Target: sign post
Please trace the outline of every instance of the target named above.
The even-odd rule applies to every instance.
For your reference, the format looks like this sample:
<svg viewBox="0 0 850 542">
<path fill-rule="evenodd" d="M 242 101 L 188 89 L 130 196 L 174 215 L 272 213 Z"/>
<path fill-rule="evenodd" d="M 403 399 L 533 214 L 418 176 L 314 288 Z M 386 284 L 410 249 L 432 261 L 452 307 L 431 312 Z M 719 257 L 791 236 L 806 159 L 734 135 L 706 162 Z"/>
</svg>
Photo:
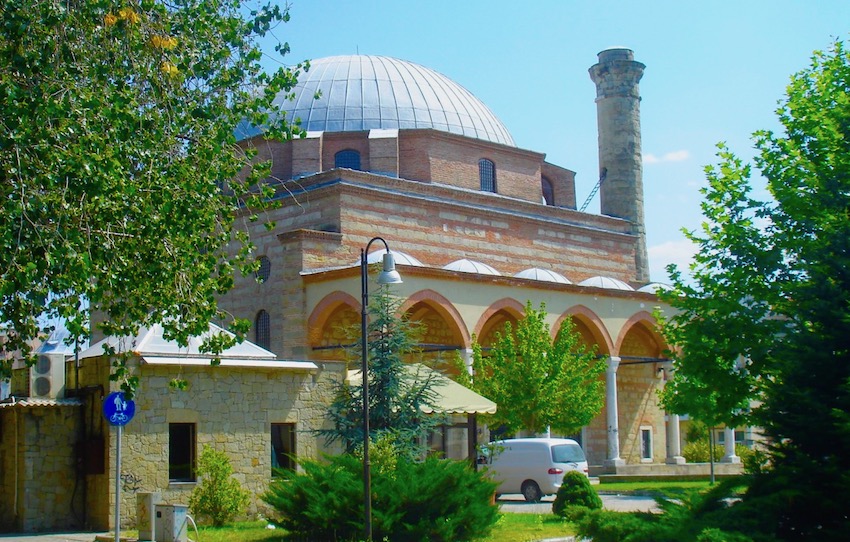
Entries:
<svg viewBox="0 0 850 542">
<path fill-rule="evenodd" d="M 121 449 L 122 429 L 133 417 L 135 413 L 135 404 L 133 400 L 128 400 L 124 398 L 124 392 L 119 391 L 110 393 L 104 400 L 103 407 L 104 416 L 109 424 L 116 427 L 116 449 L 115 472 L 115 513 L 114 517 L 115 533 L 114 542 L 120 542 L 120 504 L 121 500 L 120 487 L 121 459 Z"/>
</svg>

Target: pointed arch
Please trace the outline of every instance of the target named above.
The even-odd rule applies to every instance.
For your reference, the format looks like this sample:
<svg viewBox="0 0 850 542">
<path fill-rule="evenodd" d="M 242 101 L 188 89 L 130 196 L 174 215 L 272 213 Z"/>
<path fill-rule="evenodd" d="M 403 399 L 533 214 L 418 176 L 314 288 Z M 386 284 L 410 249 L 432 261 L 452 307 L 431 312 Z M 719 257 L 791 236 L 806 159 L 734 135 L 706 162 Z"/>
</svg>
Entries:
<svg viewBox="0 0 850 542">
<path fill-rule="evenodd" d="M 411 311 L 415 312 L 418 305 L 426 305 L 435 311 L 453 330 L 457 335 L 460 345 L 465 348 L 469 347 L 471 343 L 471 339 L 468 328 L 459 312 L 451 302 L 447 298 L 435 291 L 430 289 L 426 289 L 415 293 L 406 299 L 401 306 L 399 311 L 403 314 L 408 314 L 412 317 L 414 316 Z"/>
<path fill-rule="evenodd" d="M 623 326 L 615 344 L 615 352 L 620 356 L 636 356 L 658 358 L 662 358 L 667 347 L 665 342 L 659 331 L 655 317 L 647 311 L 640 311 L 629 318 Z"/>
<path fill-rule="evenodd" d="M 503 298 L 494 302 L 483 312 L 476 325 L 474 333 L 479 343 L 486 346 L 491 340 L 494 332 L 501 330 L 506 322 L 511 322 L 514 327 L 517 321 L 523 317 L 525 313 L 525 306 L 518 301 L 512 298 Z"/>
<path fill-rule="evenodd" d="M 598 345 L 598 354 L 605 355 L 610 355 L 614 350 L 614 344 L 608 331 L 603 321 L 594 311 L 583 305 L 576 305 L 565 311 L 557 320 L 551 330 L 554 338 L 559 331 L 565 319 L 572 318 L 576 323 L 576 329 L 582 336 L 585 343 L 589 345 Z"/>
<path fill-rule="evenodd" d="M 315 355 L 321 358 L 332 359 L 340 358 L 341 353 L 337 347 L 352 342 L 347 333 L 357 327 L 360 321 L 360 303 L 350 294 L 340 291 L 335 291 L 324 297 L 314 308 L 307 321 L 308 341 L 309 346 L 314 349 L 322 349 Z"/>
</svg>

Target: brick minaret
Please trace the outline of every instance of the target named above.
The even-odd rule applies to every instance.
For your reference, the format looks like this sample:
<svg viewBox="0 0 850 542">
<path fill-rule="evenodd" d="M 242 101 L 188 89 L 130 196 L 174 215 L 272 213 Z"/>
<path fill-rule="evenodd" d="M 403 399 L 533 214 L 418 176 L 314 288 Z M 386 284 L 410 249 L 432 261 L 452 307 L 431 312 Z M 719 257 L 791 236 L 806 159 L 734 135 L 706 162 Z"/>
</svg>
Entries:
<svg viewBox="0 0 850 542">
<path fill-rule="evenodd" d="M 612 48 L 598 53 L 598 63 L 590 68 L 589 73 L 597 89 L 598 146 L 601 183 L 600 192 L 602 214 L 632 221 L 633 233 L 638 237 L 635 254 L 635 283 L 649 282 L 649 270 L 646 243 L 643 196 L 639 82 L 643 74 L 645 65 L 635 61 L 632 50 L 621 48 Z"/>
</svg>

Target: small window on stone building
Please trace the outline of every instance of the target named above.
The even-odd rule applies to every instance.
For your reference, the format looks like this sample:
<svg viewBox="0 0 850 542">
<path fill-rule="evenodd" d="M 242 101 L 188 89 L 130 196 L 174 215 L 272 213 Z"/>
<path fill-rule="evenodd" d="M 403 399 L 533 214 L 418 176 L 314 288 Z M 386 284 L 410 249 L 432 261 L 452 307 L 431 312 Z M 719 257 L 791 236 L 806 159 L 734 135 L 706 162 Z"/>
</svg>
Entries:
<svg viewBox="0 0 850 542">
<path fill-rule="evenodd" d="M 255 344 L 267 350 L 270 348 L 270 317 L 268 312 L 264 310 L 260 310 L 257 314 L 255 320 Z"/>
<path fill-rule="evenodd" d="M 349 149 L 337 152 L 335 155 L 335 168 L 346 168 L 356 170 L 361 170 L 361 157 L 358 151 Z"/>
<path fill-rule="evenodd" d="M 272 452 L 271 457 L 272 477 L 285 477 L 288 471 L 294 471 L 296 467 L 296 425 L 293 423 L 271 423 L 271 448 Z"/>
<path fill-rule="evenodd" d="M 258 263 L 259 265 L 255 274 L 255 278 L 258 283 L 265 283 L 268 279 L 270 275 L 271 262 L 267 256 L 263 255 L 258 258 Z"/>
<path fill-rule="evenodd" d="M 196 427 L 194 423 L 169 423 L 169 482 L 196 482 Z"/>
<path fill-rule="evenodd" d="M 480 188 L 483 191 L 495 193 L 496 191 L 496 173 L 495 164 L 491 161 L 487 159 L 479 159 L 479 166 Z"/>
<path fill-rule="evenodd" d="M 542 203 L 549 206 L 554 206 L 554 193 L 553 186 L 550 180 L 543 176 L 541 180 L 542 198 Z"/>
<path fill-rule="evenodd" d="M 651 462 L 653 458 L 652 439 L 652 428 L 648 426 L 643 426 L 640 428 L 641 462 Z"/>
</svg>

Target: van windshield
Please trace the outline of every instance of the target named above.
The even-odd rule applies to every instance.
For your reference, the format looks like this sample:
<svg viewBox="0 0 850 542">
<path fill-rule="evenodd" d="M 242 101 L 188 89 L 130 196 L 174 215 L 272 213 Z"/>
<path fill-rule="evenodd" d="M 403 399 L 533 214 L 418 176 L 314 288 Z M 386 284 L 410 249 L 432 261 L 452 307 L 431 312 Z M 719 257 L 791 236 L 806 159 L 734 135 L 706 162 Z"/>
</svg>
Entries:
<svg viewBox="0 0 850 542">
<path fill-rule="evenodd" d="M 552 447 L 552 458 L 554 463 L 572 463 L 585 461 L 585 456 L 580 446 L 576 444 L 560 444 Z"/>
</svg>

